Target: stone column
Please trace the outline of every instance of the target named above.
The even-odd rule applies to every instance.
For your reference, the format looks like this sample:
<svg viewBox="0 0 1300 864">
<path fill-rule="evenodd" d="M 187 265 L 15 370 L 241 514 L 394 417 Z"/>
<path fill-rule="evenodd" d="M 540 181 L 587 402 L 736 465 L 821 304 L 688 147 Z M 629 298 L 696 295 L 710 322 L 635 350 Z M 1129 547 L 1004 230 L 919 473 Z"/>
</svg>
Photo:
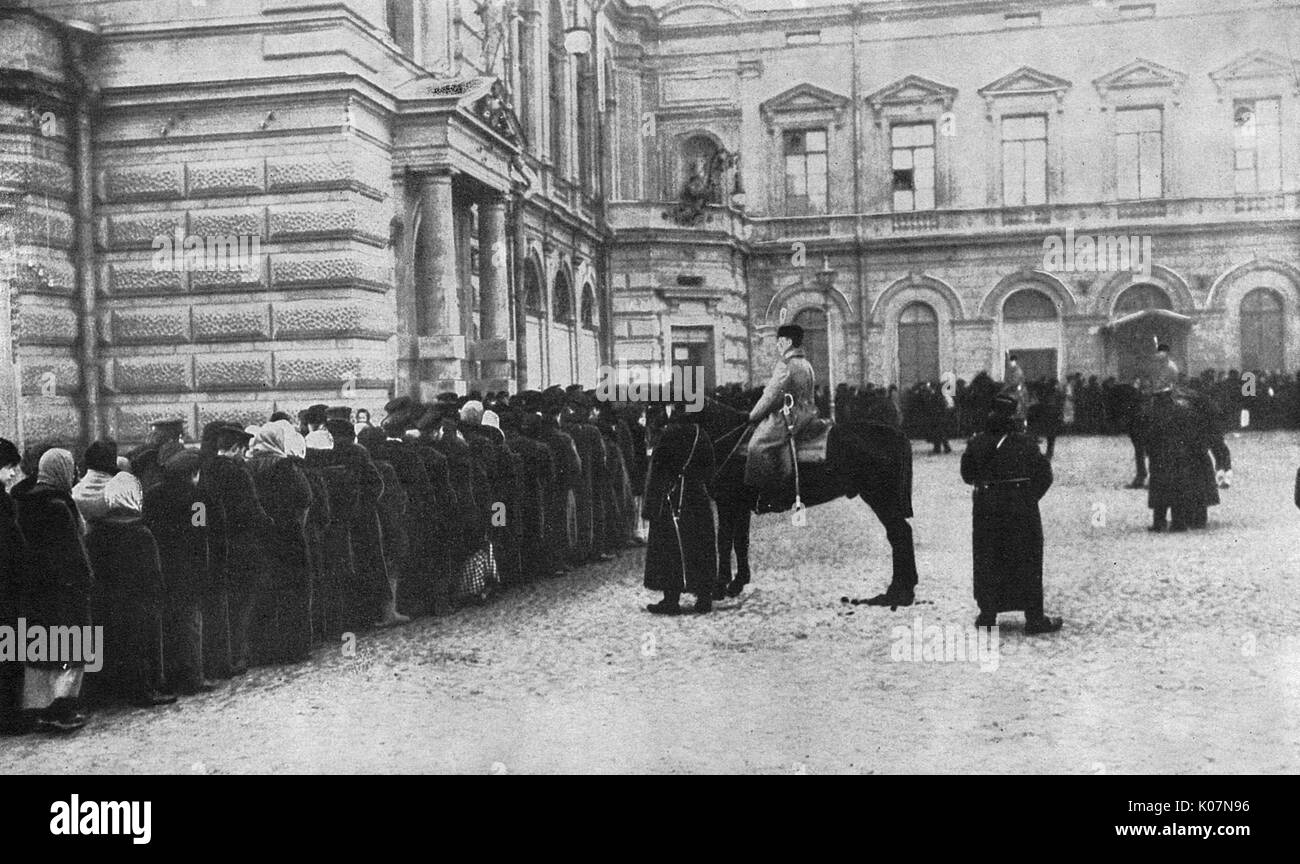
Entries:
<svg viewBox="0 0 1300 864">
<path fill-rule="evenodd" d="M 497 196 L 479 204 L 479 236 L 480 338 L 476 346 L 475 358 L 479 363 L 479 380 L 475 389 L 490 391 L 510 389 L 515 351 L 510 335 L 508 308 L 508 260 L 504 198 Z"/>
<path fill-rule="evenodd" d="M 452 179 L 451 174 L 431 174 L 422 178 L 420 186 L 422 221 L 417 241 L 422 247 L 422 265 L 416 275 L 416 283 L 424 316 L 425 329 L 417 339 L 421 371 L 420 391 L 422 400 L 431 401 L 438 392 L 449 390 L 466 393 L 465 365 L 466 341 L 462 332 L 459 299 L 459 282 L 455 236 Z"/>
</svg>

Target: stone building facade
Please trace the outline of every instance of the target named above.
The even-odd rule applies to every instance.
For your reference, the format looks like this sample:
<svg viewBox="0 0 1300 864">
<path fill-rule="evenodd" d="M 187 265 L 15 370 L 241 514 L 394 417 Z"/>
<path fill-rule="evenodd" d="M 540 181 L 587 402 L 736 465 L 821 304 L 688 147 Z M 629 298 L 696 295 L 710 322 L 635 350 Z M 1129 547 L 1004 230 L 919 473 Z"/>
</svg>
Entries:
<svg viewBox="0 0 1300 864">
<path fill-rule="evenodd" d="M 201 3 L 28 1 L 0 12 L 0 216 L 6 240 L 4 283 L 13 347 L 2 370 L 3 434 L 27 441 L 143 437 L 151 421 L 180 414 L 192 434 L 212 417 L 257 422 L 276 409 L 294 411 L 318 401 L 378 410 L 392 394 L 512 390 L 592 379 L 609 342 L 603 183 L 600 38 L 590 5 L 529 0 L 519 4 L 394 0 L 209 0 Z M 596 38 L 587 53 L 565 43 L 574 29 Z"/>
<path fill-rule="evenodd" d="M 708 383 L 761 383 L 772 365 L 776 324 L 803 323 L 821 381 L 890 383 L 1000 371 L 1012 350 L 1031 374 L 1139 375 L 1153 338 L 1169 341 L 1184 368 L 1300 369 L 1300 76 L 1287 39 L 1300 21 L 1296 0 L 1015 0 L 862 0 L 856 3 L 672 0 L 645 6 L 614 0 L 236 0 L 165 4 L 141 0 L 27 0 L 0 10 L 0 272 L 10 349 L 0 367 L 0 434 L 34 440 L 142 436 L 151 420 L 181 413 L 192 432 L 213 416 L 251 421 L 320 401 L 377 409 L 389 395 L 594 384 L 600 362 L 700 365 Z M 1143 252 L 1141 269 L 1075 254 L 1094 241 L 1107 251 Z M 1069 259 L 1044 255 L 1048 244 L 1068 245 Z"/>
<path fill-rule="evenodd" d="M 821 381 L 900 383 L 987 371 L 1000 378 L 1007 352 L 1016 352 L 1029 374 L 1141 375 L 1156 339 L 1168 342 L 1184 369 L 1300 369 L 1300 209 L 1300 74 L 1287 40 L 1300 28 L 1300 7 L 1294 2 L 1189 0 L 1048 0 L 1008 3 L 927 0 L 824 5 L 674 0 L 635 20 L 638 36 L 619 44 L 621 109 L 630 98 L 642 124 L 619 135 L 619 181 L 612 190 L 614 322 L 618 351 L 654 363 L 671 359 L 678 336 L 712 317 L 713 362 L 719 381 L 761 382 L 772 362 L 772 329 L 784 319 L 810 326 Z M 741 184 L 723 175 L 724 194 L 701 221 L 678 225 L 670 207 L 702 150 L 738 155 Z M 1150 267 L 1116 259 L 1099 268 L 1084 254 L 1048 261 L 1046 242 L 1086 247 L 1085 236 L 1120 251 L 1120 241 L 1150 242 Z"/>
</svg>

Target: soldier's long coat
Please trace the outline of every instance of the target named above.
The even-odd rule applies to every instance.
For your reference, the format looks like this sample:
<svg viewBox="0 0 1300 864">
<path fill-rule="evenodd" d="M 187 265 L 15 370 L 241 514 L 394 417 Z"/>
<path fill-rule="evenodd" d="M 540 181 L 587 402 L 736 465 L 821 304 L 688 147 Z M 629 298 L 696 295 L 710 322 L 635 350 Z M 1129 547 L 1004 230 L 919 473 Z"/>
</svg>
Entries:
<svg viewBox="0 0 1300 864">
<path fill-rule="evenodd" d="M 670 593 L 690 593 L 701 598 L 710 598 L 717 579 L 717 542 L 713 510 L 707 486 L 714 472 L 714 452 L 708 435 L 698 425 L 680 421 L 666 425 L 650 459 L 643 514 L 651 525 L 645 561 L 645 588 Z"/>
<path fill-rule="evenodd" d="M 985 431 L 970 439 L 961 461 L 961 477 L 969 485 L 1027 477 L 1029 483 L 1025 489 L 993 488 L 973 492 L 972 539 L 974 595 L 982 614 L 1023 610 L 1029 614 L 1042 614 L 1043 532 L 1038 502 L 1050 487 L 1053 479 L 1050 463 L 1040 452 L 1035 439 L 1018 432 L 1005 435 Z"/>
</svg>

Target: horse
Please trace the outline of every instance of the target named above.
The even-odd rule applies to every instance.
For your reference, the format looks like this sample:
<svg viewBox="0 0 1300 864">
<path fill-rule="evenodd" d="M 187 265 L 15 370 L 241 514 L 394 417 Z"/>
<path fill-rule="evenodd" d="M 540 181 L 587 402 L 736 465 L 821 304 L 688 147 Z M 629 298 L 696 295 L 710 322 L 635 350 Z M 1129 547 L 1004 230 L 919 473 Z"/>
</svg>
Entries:
<svg viewBox="0 0 1300 864">
<path fill-rule="evenodd" d="M 866 601 L 871 605 L 906 606 L 912 604 L 917 577 L 912 529 L 908 521 L 912 516 L 912 455 L 910 442 L 898 428 L 885 423 L 863 420 L 831 425 L 824 463 L 798 463 L 799 495 L 804 506 L 813 506 L 840 498 L 860 497 L 880 520 L 892 549 L 892 579 L 885 592 Z M 713 441 L 718 462 L 710 489 L 718 514 L 718 547 L 719 583 L 726 582 L 725 595 L 737 598 L 751 580 L 749 545 L 751 515 L 759 501 L 757 491 L 743 483 L 747 446 L 754 429 L 746 411 L 707 397 L 698 423 Z M 731 571 L 733 550 L 737 564 L 734 578 Z"/>
</svg>

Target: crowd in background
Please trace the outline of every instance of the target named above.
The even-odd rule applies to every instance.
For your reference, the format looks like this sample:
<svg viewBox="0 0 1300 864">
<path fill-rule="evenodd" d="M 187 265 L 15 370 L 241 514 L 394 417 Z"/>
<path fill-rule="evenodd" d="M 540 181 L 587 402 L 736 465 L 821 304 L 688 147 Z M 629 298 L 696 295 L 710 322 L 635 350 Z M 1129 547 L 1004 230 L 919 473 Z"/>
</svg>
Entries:
<svg viewBox="0 0 1300 864">
<path fill-rule="evenodd" d="M 515 394 L 442 394 L 429 406 L 404 397 L 389 401 L 379 427 L 347 407 L 311 406 L 294 418 L 280 411 L 255 428 L 218 420 L 205 425 L 198 442 L 187 442 L 182 420 L 156 422 L 147 443 L 122 456 L 113 440 L 94 441 L 76 459 L 70 448 L 48 445 L 20 454 L 11 442 L 0 440 L 1 505 L 0 626 L 104 627 L 103 669 L 84 679 L 84 664 L 64 662 L 0 662 L 0 727 L 9 732 L 80 729 L 93 705 L 120 700 L 143 706 L 169 704 L 179 695 L 203 692 L 253 666 L 304 661 L 314 646 L 485 599 L 498 588 L 561 574 L 584 562 L 610 560 L 622 548 L 642 541 L 636 492 L 644 487 L 648 456 L 644 406 L 607 403 L 576 386 Z"/>
<path fill-rule="evenodd" d="M 980 429 L 991 408 L 992 400 L 1002 385 L 983 371 L 969 381 L 955 378 L 949 387 L 940 380 L 921 382 L 901 390 L 896 386 L 838 384 L 834 393 L 834 415 L 837 422 L 861 417 L 900 424 L 910 437 L 933 443 L 935 452 L 948 452 L 951 437 L 968 438 Z M 1146 388 L 1143 381 L 1128 382 L 1073 373 L 1061 381 L 1045 378 L 1025 381 L 1029 394 L 1029 428 L 1048 438 L 1061 434 L 1127 434 L 1130 419 Z M 1258 371 L 1246 374 L 1233 370 L 1207 370 L 1194 377 L 1183 377 L 1180 386 L 1210 398 L 1223 429 L 1255 429 L 1300 428 L 1300 374 Z M 831 416 L 828 389 L 818 386 L 817 404 L 823 416 Z"/>
</svg>

